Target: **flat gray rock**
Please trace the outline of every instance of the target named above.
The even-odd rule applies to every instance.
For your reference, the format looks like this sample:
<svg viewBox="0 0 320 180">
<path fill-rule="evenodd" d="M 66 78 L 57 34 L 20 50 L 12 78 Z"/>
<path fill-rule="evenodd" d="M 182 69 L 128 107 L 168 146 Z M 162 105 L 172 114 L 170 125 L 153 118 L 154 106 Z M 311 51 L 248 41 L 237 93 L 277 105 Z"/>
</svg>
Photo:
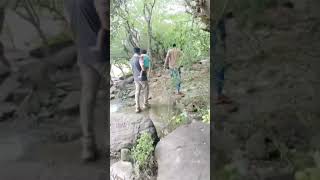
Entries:
<svg viewBox="0 0 320 180">
<path fill-rule="evenodd" d="M 155 154 L 158 165 L 158 175 L 157 180 L 179 179 L 188 180 L 210 180 L 210 126 L 201 122 L 195 122 L 188 125 L 184 125 L 178 128 L 164 138 L 160 140 L 156 147 Z"/>
<path fill-rule="evenodd" d="M 72 91 L 74 92 L 70 92 L 59 105 L 59 110 L 64 111 L 73 111 L 79 109 L 80 100 L 81 96 L 81 92 L 79 91 Z"/>
</svg>

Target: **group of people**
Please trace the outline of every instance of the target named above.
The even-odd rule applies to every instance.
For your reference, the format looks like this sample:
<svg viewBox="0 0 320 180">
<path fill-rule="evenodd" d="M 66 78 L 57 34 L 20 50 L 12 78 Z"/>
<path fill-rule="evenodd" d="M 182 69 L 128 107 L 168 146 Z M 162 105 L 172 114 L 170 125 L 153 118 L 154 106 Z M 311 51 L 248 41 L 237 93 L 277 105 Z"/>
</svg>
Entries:
<svg viewBox="0 0 320 180">
<path fill-rule="evenodd" d="M 150 108 L 149 99 L 149 85 L 148 81 L 150 73 L 151 61 L 150 57 L 147 55 L 147 51 L 143 49 L 140 53 L 140 48 L 135 47 L 134 50 L 134 54 L 131 59 L 130 62 L 133 74 L 135 85 L 135 112 L 137 113 L 141 112 L 140 99 L 140 94 L 142 89 L 144 92 L 143 104 L 142 109 Z M 176 94 L 183 96 L 185 95 L 181 91 L 181 69 L 180 62 L 182 55 L 182 51 L 173 44 L 173 48 L 169 50 L 166 56 L 164 66 L 165 69 L 169 69 L 171 76 L 175 83 L 176 89 Z"/>
</svg>

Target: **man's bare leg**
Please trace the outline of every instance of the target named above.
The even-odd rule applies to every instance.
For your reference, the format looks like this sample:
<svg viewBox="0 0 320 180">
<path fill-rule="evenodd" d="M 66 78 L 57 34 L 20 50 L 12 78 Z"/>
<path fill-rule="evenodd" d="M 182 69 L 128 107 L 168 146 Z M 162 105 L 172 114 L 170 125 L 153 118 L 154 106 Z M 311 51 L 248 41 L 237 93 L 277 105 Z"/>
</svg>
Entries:
<svg viewBox="0 0 320 180">
<path fill-rule="evenodd" d="M 79 64 L 82 82 L 81 96 L 80 109 L 80 121 L 83 135 L 82 142 L 83 147 L 82 152 L 82 161 L 94 161 L 97 157 L 97 152 L 95 139 L 94 128 L 94 110 L 96 99 L 97 92 L 99 88 L 101 76 L 99 74 L 96 69 L 89 65 L 82 63 Z"/>
<path fill-rule="evenodd" d="M 140 106 L 140 97 L 141 87 L 141 83 L 137 81 L 135 81 L 135 99 L 136 113 L 139 113 L 141 111 Z"/>
<path fill-rule="evenodd" d="M 149 86 L 148 81 L 143 81 L 144 85 L 144 104 L 143 109 L 146 109 L 150 107 L 148 100 L 149 100 Z"/>
</svg>

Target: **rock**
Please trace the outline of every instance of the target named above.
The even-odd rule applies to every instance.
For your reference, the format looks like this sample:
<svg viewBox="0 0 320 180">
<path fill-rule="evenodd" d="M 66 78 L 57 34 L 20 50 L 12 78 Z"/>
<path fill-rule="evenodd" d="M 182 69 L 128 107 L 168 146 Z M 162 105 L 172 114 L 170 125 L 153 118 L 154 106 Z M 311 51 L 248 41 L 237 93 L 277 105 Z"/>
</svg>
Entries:
<svg viewBox="0 0 320 180">
<path fill-rule="evenodd" d="M 110 94 L 114 94 L 116 91 L 117 90 L 116 87 L 112 86 L 110 89 Z"/>
<path fill-rule="evenodd" d="M 132 76 L 130 77 L 125 80 L 126 82 L 126 83 L 130 84 L 134 82 L 134 77 Z"/>
<path fill-rule="evenodd" d="M 63 97 L 67 95 L 67 91 L 66 91 L 62 89 L 57 89 L 56 92 L 56 96 L 59 97 Z"/>
<path fill-rule="evenodd" d="M 129 149 L 121 149 L 121 161 L 130 161 L 130 153 Z"/>
<path fill-rule="evenodd" d="M 312 147 L 314 149 L 320 149 L 320 142 L 319 144 L 320 140 L 320 134 L 316 134 L 318 135 L 315 135 L 311 138 L 310 143 L 310 147 Z"/>
<path fill-rule="evenodd" d="M 19 88 L 17 89 L 13 92 L 13 96 L 12 101 L 13 102 L 17 104 L 20 104 L 28 94 L 29 94 L 30 90 L 26 88 Z"/>
<path fill-rule="evenodd" d="M 70 112 L 79 110 L 79 107 L 81 95 L 80 91 L 75 91 L 71 92 L 65 97 L 63 101 L 59 104 L 58 109 L 65 112 Z"/>
<path fill-rule="evenodd" d="M 11 95 L 12 95 L 13 91 L 17 89 L 20 85 L 20 83 L 16 80 L 17 79 L 13 77 L 9 77 L 1 84 L 0 89 L 0 101 L 4 101 L 5 100 Z"/>
<path fill-rule="evenodd" d="M 203 59 L 205 60 L 201 60 L 200 63 L 200 64 L 209 65 L 210 63 L 209 59 Z"/>
<path fill-rule="evenodd" d="M 110 94 L 110 100 L 115 99 L 115 95 L 114 94 Z"/>
<path fill-rule="evenodd" d="M 35 60 L 33 59 L 34 60 L 29 60 L 22 63 L 20 63 L 20 74 L 22 74 L 22 80 L 29 83 L 34 87 L 36 87 L 39 89 L 46 89 L 51 88 L 51 81 L 49 77 L 49 70 L 51 67 L 46 63 L 39 60 Z"/>
<path fill-rule="evenodd" d="M 73 91 L 80 90 L 81 84 L 81 80 L 79 79 L 73 79 L 69 81 L 66 81 L 58 82 L 56 85 L 57 88 L 61 88 L 61 89 L 69 91 Z"/>
<path fill-rule="evenodd" d="M 24 99 L 22 103 L 20 104 L 19 109 L 19 115 L 22 116 L 30 115 L 32 113 L 38 113 L 40 109 L 40 101 L 38 96 L 36 92 L 35 91 L 31 91 Z"/>
<path fill-rule="evenodd" d="M 13 115 L 16 110 L 16 106 L 14 104 L 10 103 L 1 103 L 0 106 L 0 122 L 5 120 Z"/>
<path fill-rule="evenodd" d="M 77 54 L 76 47 L 72 46 L 68 47 L 67 47 L 61 50 L 57 53 L 50 57 L 45 60 L 48 62 L 49 62 L 54 65 L 61 68 L 62 67 L 70 67 L 74 65 L 76 63 L 77 59 Z"/>
<path fill-rule="evenodd" d="M 41 104 L 42 105 L 46 106 L 50 104 L 51 93 L 50 90 L 39 90 L 41 91 L 37 91 L 38 96 Z"/>
<path fill-rule="evenodd" d="M 29 53 L 30 56 L 37 58 L 42 58 L 46 56 L 46 53 L 44 49 L 42 48 L 38 48 L 31 50 Z"/>
<path fill-rule="evenodd" d="M 141 133 L 145 132 L 149 132 L 154 137 L 152 138 L 158 139 L 157 133 L 153 123 L 152 120 L 142 114 L 131 114 L 125 113 L 127 114 L 117 113 L 112 113 L 110 117 L 110 151 L 113 152 L 120 152 L 121 149 L 125 148 L 129 148 L 129 149 L 135 144 L 138 137 Z"/>
<path fill-rule="evenodd" d="M 135 96 L 135 90 L 133 91 L 131 91 L 128 95 L 129 98 L 134 98 Z"/>
<path fill-rule="evenodd" d="M 158 180 L 178 179 L 189 180 L 206 180 L 210 179 L 210 126 L 201 122 L 195 122 L 188 125 L 181 126 L 165 137 L 158 143 L 156 147 L 155 154 L 158 165 Z"/>
<path fill-rule="evenodd" d="M 66 142 L 70 142 L 80 138 L 82 134 L 81 129 L 79 128 L 67 128 L 63 127 L 65 128 L 60 128 L 53 131 L 50 135 L 51 139 L 57 142 L 63 143 Z"/>
<path fill-rule="evenodd" d="M 121 90 L 125 89 L 126 87 L 127 82 L 123 80 L 121 81 L 120 81 L 116 83 L 116 87 L 120 89 Z"/>
<path fill-rule="evenodd" d="M 213 140 L 214 144 L 212 144 L 214 150 L 226 153 L 229 157 L 227 158 L 232 158 L 232 152 L 238 148 L 239 146 L 237 142 L 233 136 L 232 136 L 227 132 L 215 129 L 214 133 L 213 134 Z"/>
<path fill-rule="evenodd" d="M 39 118 L 48 118 L 53 115 L 53 114 L 46 109 L 47 108 L 42 108 L 39 114 L 38 115 Z"/>
<path fill-rule="evenodd" d="M 0 78 L 2 78 L 8 76 L 10 73 L 10 68 L 3 64 L 4 63 L 0 63 Z M 1 62 L 1 59 L 0 61 Z"/>
<path fill-rule="evenodd" d="M 247 140 L 246 147 L 248 155 L 251 159 L 263 159 L 267 157 L 267 147 L 265 143 L 266 136 L 261 132 L 259 132 L 253 135 Z"/>
<path fill-rule="evenodd" d="M 132 180 L 134 179 L 133 170 L 133 166 L 130 162 L 126 162 L 120 161 L 121 162 L 114 163 L 110 168 L 110 179 L 113 180 L 117 180 L 121 179 L 126 180 Z"/>
</svg>

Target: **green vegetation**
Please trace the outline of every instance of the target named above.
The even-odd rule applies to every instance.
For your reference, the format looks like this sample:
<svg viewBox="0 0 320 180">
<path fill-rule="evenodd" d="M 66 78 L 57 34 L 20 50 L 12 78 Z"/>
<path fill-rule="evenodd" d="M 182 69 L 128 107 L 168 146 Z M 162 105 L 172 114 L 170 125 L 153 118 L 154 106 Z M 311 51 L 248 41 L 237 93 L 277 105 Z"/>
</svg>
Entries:
<svg viewBox="0 0 320 180">
<path fill-rule="evenodd" d="M 125 1 L 117 2 L 113 1 L 111 29 L 112 34 L 111 41 L 111 60 L 114 65 L 117 61 L 121 64 L 127 64 L 132 54 L 132 48 L 136 46 L 148 50 L 152 60 L 153 68 L 160 67 L 163 65 L 166 53 L 173 43 L 176 43 L 178 48 L 182 49 L 184 53 L 183 60 L 181 61 L 181 65 L 188 67 L 196 61 L 209 56 L 210 34 L 202 30 L 203 26 L 204 26 L 199 19 L 195 19 L 191 14 L 186 13 L 183 1 L 178 2 L 171 0 L 160 1 L 148 0 L 125 0 Z M 148 7 L 152 12 L 144 11 L 144 7 Z"/>
<path fill-rule="evenodd" d="M 202 120 L 205 124 L 206 123 L 210 124 L 210 109 L 203 111 L 202 114 Z"/>
<path fill-rule="evenodd" d="M 216 174 L 217 179 L 230 180 L 240 180 L 244 178 L 242 177 L 241 176 L 238 172 L 237 168 L 230 164 L 231 165 L 228 165 L 224 166 L 221 170 L 217 171 Z"/>
<path fill-rule="evenodd" d="M 182 112 L 184 113 L 181 113 L 178 115 L 173 116 L 171 119 L 172 124 L 176 127 L 187 122 L 188 118 L 186 112 Z"/>
<path fill-rule="evenodd" d="M 320 179 L 320 152 L 318 151 L 317 151 L 313 153 L 313 159 L 315 166 L 313 167 L 306 168 L 300 171 L 297 171 L 295 174 L 295 180 L 316 180 Z"/>
<path fill-rule="evenodd" d="M 139 176 L 141 173 L 147 171 L 147 169 L 152 169 L 152 167 L 154 164 L 152 160 L 153 152 L 154 152 L 154 148 L 153 143 L 154 145 L 154 140 L 150 134 L 148 133 L 143 133 L 137 141 L 137 143 L 133 148 L 131 152 L 131 153 L 134 163 L 136 174 L 137 175 Z"/>
</svg>

